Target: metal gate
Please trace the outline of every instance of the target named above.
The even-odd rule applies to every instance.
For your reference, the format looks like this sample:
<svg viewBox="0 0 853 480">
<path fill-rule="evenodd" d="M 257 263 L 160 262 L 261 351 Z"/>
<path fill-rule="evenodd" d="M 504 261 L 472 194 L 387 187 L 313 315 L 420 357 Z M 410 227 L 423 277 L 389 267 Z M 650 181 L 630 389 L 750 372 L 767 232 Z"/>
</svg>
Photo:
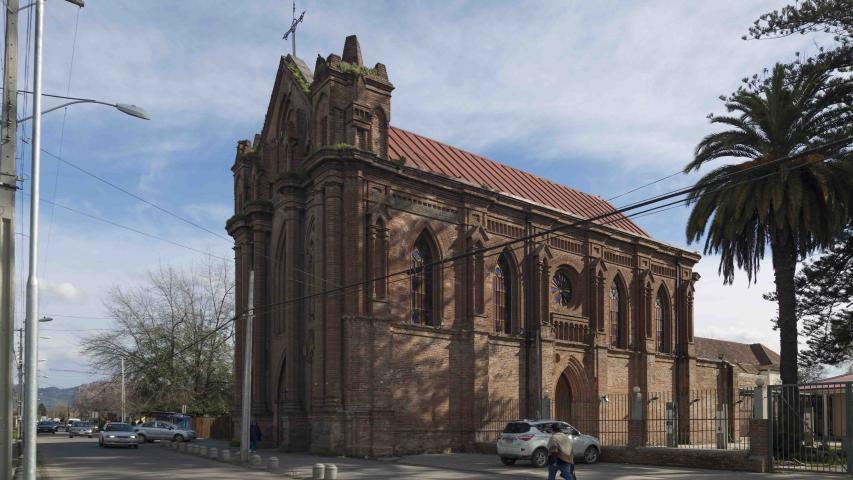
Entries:
<svg viewBox="0 0 853 480">
<path fill-rule="evenodd" d="M 812 471 L 846 473 L 853 472 L 853 455 L 851 451 L 853 432 L 853 382 L 830 383 L 770 386 L 768 392 L 769 447 L 774 469 L 779 470 Z"/>
</svg>

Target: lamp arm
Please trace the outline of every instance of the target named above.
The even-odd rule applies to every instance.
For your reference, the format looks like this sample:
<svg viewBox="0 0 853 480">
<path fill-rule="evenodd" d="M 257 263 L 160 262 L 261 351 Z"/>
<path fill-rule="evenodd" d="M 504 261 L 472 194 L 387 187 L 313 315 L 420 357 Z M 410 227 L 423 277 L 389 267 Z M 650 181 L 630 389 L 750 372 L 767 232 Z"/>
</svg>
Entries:
<svg viewBox="0 0 853 480">
<path fill-rule="evenodd" d="M 68 106 L 76 104 L 85 103 L 93 103 L 116 107 L 116 105 L 109 103 L 91 99 L 79 99 L 62 104 L 42 111 L 42 115 Z M 33 115 L 24 118 L 18 119 L 18 124 L 32 119 Z"/>
</svg>

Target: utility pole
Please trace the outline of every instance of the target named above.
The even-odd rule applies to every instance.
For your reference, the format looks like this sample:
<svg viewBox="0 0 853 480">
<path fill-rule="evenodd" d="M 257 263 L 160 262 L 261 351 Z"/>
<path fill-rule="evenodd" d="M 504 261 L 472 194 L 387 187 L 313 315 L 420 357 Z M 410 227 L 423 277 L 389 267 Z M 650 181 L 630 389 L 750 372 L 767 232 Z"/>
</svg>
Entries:
<svg viewBox="0 0 853 480">
<path fill-rule="evenodd" d="M 24 329 L 22 328 L 15 329 L 17 330 L 19 339 L 18 344 L 18 353 L 17 368 L 18 374 L 17 417 L 19 427 L 18 430 L 18 441 L 23 440 L 22 431 L 22 425 L 21 417 L 22 419 L 23 396 L 23 364 L 24 360 L 23 351 L 23 335 Z"/>
<path fill-rule="evenodd" d="M 247 308 L 245 314 L 243 365 L 241 415 L 240 461 L 247 464 L 249 457 L 250 423 L 251 418 L 252 354 L 253 342 L 254 292 L 254 270 L 249 273 L 248 299 Z"/>
<path fill-rule="evenodd" d="M 123 356 L 121 359 L 121 409 L 122 413 L 121 414 L 122 422 L 125 422 L 125 411 L 126 413 L 125 404 L 125 360 Z"/>
<path fill-rule="evenodd" d="M 42 113 L 41 109 L 44 9 L 44 0 L 35 0 L 33 83 L 33 112 L 31 145 L 32 155 L 30 208 L 29 255 L 26 310 L 25 353 L 25 366 L 26 388 L 24 399 L 24 453 L 23 458 L 24 480 L 36 480 L 37 467 L 36 448 L 37 437 L 36 432 L 38 385 L 38 327 L 39 311 L 38 252 L 40 196 L 40 171 L 41 127 Z"/>
<path fill-rule="evenodd" d="M 18 0 L 6 0 L 5 53 L 3 63 L 2 122 L 0 126 L 0 440 L 0 475 L 10 479 L 13 466 L 11 437 L 14 427 L 12 385 L 14 359 L 13 355 L 14 333 L 14 270 L 15 266 L 14 251 L 14 210 L 17 187 L 16 158 L 17 103 L 17 61 L 18 39 L 17 24 Z M 19 390 L 23 387 L 19 382 Z"/>
<path fill-rule="evenodd" d="M 16 168 L 17 110 L 18 44 L 18 14 L 21 9 L 19 0 L 5 0 L 6 15 L 5 30 L 5 51 L 3 64 L 2 120 L 0 120 L 0 438 L 11 439 L 13 426 L 12 404 L 13 406 L 12 380 L 14 329 L 14 277 L 15 259 L 14 252 L 15 230 L 14 226 L 15 200 L 18 179 Z M 0 447 L 0 475 L 11 477 L 12 461 L 12 447 L 10 441 L 2 441 Z M 82 8 L 85 0 L 65 0 Z M 19 368 L 19 396 L 23 387 Z M 18 428 L 19 438 L 23 427 L 23 422 Z M 23 8 L 28 8 L 36 4 L 31 3 Z"/>
</svg>

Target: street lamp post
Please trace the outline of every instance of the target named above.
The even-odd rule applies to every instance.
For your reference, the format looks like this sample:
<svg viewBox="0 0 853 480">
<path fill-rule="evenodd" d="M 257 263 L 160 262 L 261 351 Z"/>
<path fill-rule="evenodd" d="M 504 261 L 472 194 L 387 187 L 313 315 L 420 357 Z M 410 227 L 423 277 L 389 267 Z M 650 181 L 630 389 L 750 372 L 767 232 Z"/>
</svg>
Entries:
<svg viewBox="0 0 853 480">
<path fill-rule="evenodd" d="M 42 76 L 44 5 L 43 0 L 35 0 L 35 7 L 33 90 L 32 145 L 31 194 L 30 203 L 29 272 L 27 287 L 26 322 L 26 353 L 25 362 L 26 388 L 24 400 L 24 451 L 23 460 L 24 480 L 36 480 L 36 428 L 38 385 L 37 361 L 38 347 L 38 282 L 37 270 L 38 264 L 39 215 L 40 199 L 40 171 L 42 98 Z M 108 104 L 124 112 L 142 118 L 147 118 L 147 114 L 137 107 L 120 104 Z M 88 99 L 79 99 L 68 103 L 105 103 Z M 45 111 L 47 112 L 63 107 L 61 106 Z"/>
<path fill-rule="evenodd" d="M 41 114 L 41 108 L 43 41 L 43 0 L 35 0 L 35 7 L 33 93 L 32 157 L 29 253 L 29 273 L 27 285 L 26 324 L 26 347 L 25 364 L 26 390 L 24 400 L 24 448 L 23 463 L 25 480 L 36 480 L 37 463 L 36 456 L 36 430 L 38 383 L 37 373 L 38 343 L 38 279 L 37 274 L 40 192 Z"/>
</svg>

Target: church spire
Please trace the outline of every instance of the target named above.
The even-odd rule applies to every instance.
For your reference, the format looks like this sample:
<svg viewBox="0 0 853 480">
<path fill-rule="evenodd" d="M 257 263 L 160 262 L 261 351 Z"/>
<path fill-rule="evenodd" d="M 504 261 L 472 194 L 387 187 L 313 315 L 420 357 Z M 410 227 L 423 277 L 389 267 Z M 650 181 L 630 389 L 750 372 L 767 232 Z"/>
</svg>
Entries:
<svg viewBox="0 0 853 480">
<path fill-rule="evenodd" d="M 342 61 L 360 66 L 363 65 L 362 55 L 359 43 L 356 35 L 351 35 L 346 37 L 342 57 Z"/>
</svg>

